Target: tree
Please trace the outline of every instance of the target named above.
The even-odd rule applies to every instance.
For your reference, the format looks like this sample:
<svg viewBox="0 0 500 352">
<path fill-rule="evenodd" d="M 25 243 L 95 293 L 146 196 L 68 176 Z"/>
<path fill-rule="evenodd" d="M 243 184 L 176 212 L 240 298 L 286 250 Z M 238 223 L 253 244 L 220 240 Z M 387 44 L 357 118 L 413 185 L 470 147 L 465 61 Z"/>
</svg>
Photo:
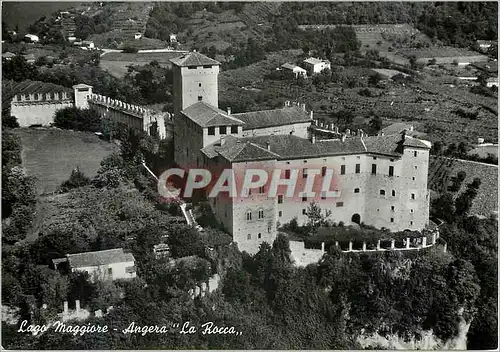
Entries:
<svg viewBox="0 0 500 352">
<path fill-rule="evenodd" d="M 453 197 L 451 193 L 446 193 L 441 195 L 438 199 L 434 200 L 431 208 L 433 215 L 449 223 L 455 222 L 454 213 L 455 215 L 455 207 Z"/>
<path fill-rule="evenodd" d="M 322 214 L 322 210 L 317 203 L 313 201 L 308 207 L 306 212 L 308 219 L 307 226 L 314 232 L 318 227 L 327 225 L 327 219 L 331 216 L 332 212 L 326 209 L 324 214 Z"/>
<path fill-rule="evenodd" d="M 378 73 L 373 74 L 369 76 L 368 81 L 369 85 L 374 86 L 376 86 L 383 78 L 381 74 L 377 72 Z"/>
<path fill-rule="evenodd" d="M 375 133 L 381 130 L 383 123 L 383 122 L 380 116 L 376 115 L 370 120 L 369 124 L 372 129 Z"/>
<path fill-rule="evenodd" d="M 197 230 L 191 227 L 187 226 L 175 226 L 169 230 L 167 242 L 170 248 L 171 253 L 174 258 L 177 258 L 195 255 L 204 256 L 204 247 L 203 242 L 200 235 Z"/>
<path fill-rule="evenodd" d="M 67 180 L 62 183 L 60 188 L 61 192 L 67 192 L 72 189 L 88 185 L 91 182 L 89 178 L 85 176 L 83 172 L 82 173 L 78 167 L 76 167 L 72 172 L 68 180 Z"/>
</svg>

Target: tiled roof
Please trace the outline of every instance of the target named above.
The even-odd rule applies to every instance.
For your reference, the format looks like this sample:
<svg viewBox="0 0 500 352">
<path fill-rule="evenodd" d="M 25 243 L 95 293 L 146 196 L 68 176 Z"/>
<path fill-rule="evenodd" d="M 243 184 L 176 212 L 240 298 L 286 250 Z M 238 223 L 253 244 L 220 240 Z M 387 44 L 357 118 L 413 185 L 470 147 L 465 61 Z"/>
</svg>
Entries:
<svg viewBox="0 0 500 352">
<path fill-rule="evenodd" d="M 218 142 L 203 148 L 202 152 L 210 158 L 219 155 L 232 162 L 237 162 L 275 159 L 280 160 L 322 157 L 339 155 L 360 154 L 368 153 L 381 154 L 399 157 L 401 156 L 403 146 L 408 146 L 428 149 L 429 147 L 419 140 L 407 137 L 403 140 L 401 134 L 396 135 L 365 137 L 366 138 L 354 137 L 348 138 L 343 142 L 338 139 L 324 140 L 313 143 L 309 140 L 292 135 L 275 135 L 239 138 L 232 136 L 226 136 L 223 145 Z"/>
<path fill-rule="evenodd" d="M 281 67 L 293 70 L 293 69 L 298 66 L 288 63 L 284 63 L 286 64 L 281 65 Z"/>
<path fill-rule="evenodd" d="M 219 142 L 214 143 L 202 149 L 202 152 L 210 158 L 212 158 L 219 155 L 231 162 L 257 161 L 258 160 L 271 160 L 279 158 L 279 155 L 266 149 L 266 146 L 263 147 L 245 140 L 244 138 L 237 138 L 233 136 L 228 136 L 224 138 L 223 145 Z"/>
<path fill-rule="evenodd" d="M 349 138 L 342 142 L 339 140 L 333 140 L 317 141 L 313 143 L 307 139 L 302 138 L 292 135 L 273 135 L 269 136 L 246 137 L 241 139 L 265 147 L 269 144 L 271 151 L 278 154 L 281 157 L 278 159 L 287 159 L 338 155 L 364 153 L 365 149 L 360 138 Z"/>
<path fill-rule="evenodd" d="M 83 267 L 103 265 L 115 263 L 130 262 L 135 261 L 134 256 L 130 253 L 125 253 L 122 248 L 113 249 L 93 252 L 80 253 L 76 254 L 68 254 L 67 256 L 69 264 L 71 268 L 78 268 Z"/>
<path fill-rule="evenodd" d="M 205 102 L 198 102 L 181 111 L 183 114 L 194 122 L 203 127 L 224 126 L 238 125 L 242 125 L 245 123 L 237 118 L 236 118 L 229 115 L 224 111 L 213 106 Z"/>
<path fill-rule="evenodd" d="M 190 52 L 179 57 L 169 60 L 175 65 L 183 67 L 186 66 L 192 66 L 215 65 L 220 65 L 219 62 L 197 52 Z"/>
<path fill-rule="evenodd" d="M 402 134 L 390 134 L 392 135 L 366 137 L 363 139 L 366 146 L 368 152 L 372 153 L 388 155 L 399 156 L 401 155 L 403 146 L 415 147 L 420 148 L 430 149 L 430 147 L 420 140 L 412 137 L 408 136 L 403 140 Z"/>
<path fill-rule="evenodd" d="M 45 100 L 45 93 L 60 93 L 64 92 L 68 93 L 71 98 L 73 90 L 59 85 L 38 81 L 34 81 L 26 80 L 21 82 L 7 81 L 2 81 L 2 102 L 9 103 L 15 95 L 21 94 L 25 95 L 27 94 L 38 93 L 43 94 L 43 100 Z"/>
<path fill-rule="evenodd" d="M 303 122 L 308 122 L 312 121 L 307 113 L 299 108 L 294 107 L 280 109 L 251 112 L 235 114 L 231 115 L 246 123 L 243 127 L 244 130 L 248 130 L 276 126 L 286 125 Z"/>
<path fill-rule="evenodd" d="M 316 58 L 309 58 L 303 61 L 306 63 L 308 63 L 314 65 L 319 64 L 324 62 L 328 62 L 327 60 L 323 60 Z"/>
<path fill-rule="evenodd" d="M 75 86 L 74 84 L 73 89 L 78 88 L 92 88 L 92 86 L 85 84 L 81 83 L 76 85 Z"/>
</svg>

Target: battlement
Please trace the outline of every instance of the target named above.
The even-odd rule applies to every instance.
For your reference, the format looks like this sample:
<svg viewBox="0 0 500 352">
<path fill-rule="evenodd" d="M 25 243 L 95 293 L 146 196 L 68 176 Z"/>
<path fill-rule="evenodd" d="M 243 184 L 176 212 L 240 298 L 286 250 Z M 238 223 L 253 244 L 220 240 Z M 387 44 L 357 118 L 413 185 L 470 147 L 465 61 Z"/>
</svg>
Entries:
<svg viewBox="0 0 500 352">
<path fill-rule="evenodd" d="M 122 101 L 98 94 L 93 93 L 89 98 L 89 103 L 97 104 L 109 108 L 123 112 L 123 113 L 131 115 L 139 118 L 143 118 L 146 113 L 150 112 L 149 109 L 143 108 L 143 107 L 127 103 Z"/>
</svg>

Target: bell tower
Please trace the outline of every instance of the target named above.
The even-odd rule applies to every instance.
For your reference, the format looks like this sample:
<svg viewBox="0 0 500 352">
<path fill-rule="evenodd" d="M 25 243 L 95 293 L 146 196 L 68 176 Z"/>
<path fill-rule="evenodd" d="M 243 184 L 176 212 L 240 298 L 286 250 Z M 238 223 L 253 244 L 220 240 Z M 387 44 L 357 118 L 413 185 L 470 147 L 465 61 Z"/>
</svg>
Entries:
<svg viewBox="0 0 500 352">
<path fill-rule="evenodd" d="M 218 78 L 220 63 L 208 57 L 197 52 L 189 52 L 177 58 L 172 59 L 173 71 L 174 118 L 178 116 L 179 112 L 188 107 L 200 101 L 205 102 L 217 108 L 218 106 Z"/>
</svg>

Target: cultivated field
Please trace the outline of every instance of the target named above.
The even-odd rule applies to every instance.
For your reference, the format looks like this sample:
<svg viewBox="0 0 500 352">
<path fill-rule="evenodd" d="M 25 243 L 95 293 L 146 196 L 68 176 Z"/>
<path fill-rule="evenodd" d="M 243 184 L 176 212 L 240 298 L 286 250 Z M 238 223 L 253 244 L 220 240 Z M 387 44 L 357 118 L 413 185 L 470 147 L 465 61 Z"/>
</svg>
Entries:
<svg viewBox="0 0 500 352">
<path fill-rule="evenodd" d="M 39 194 L 55 192 L 62 182 L 68 179 L 72 171 L 75 167 L 79 167 L 88 177 L 93 177 L 98 169 L 102 159 L 113 152 L 118 150 L 117 145 L 101 140 L 95 135 L 88 132 L 70 131 L 51 128 L 43 128 L 31 129 L 24 128 L 15 130 L 21 138 L 22 144 L 22 156 L 23 164 L 29 174 L 37 177 L 37 189 Z"/>
<path fill-rule="evenodd" d="M 475 177 L 481 178 L 481 185 L 479 189 L 477 197 L 475 198 L 471 209 L 471 213 L 480 215 L 487 216 L 494 211 L 498 211 L 498 166 L 475 162 L 455 159 L 439 158 L 431 157 L 430 161 L 428 181 L 431 189 L 439 191 L 440 185 L 442 181 L 446 176 L 451 177 L 455 177 L 459 171 L 464 171 L 466 174 L 466 178 L 462 184 L 461 189 L 453 195 L 457 196 L 466 190 L 467 184 L 472 182 Z"/>
<path fill-rule="evenodd" d="M 101 57 L 100 66 L 103 70 L 107 70 L 109 73 L 118 78 L 122 78 L 125 76 L 130 65 L 146 65 L 153 61 L 157 61 L 160 65 L 171 67 L 170 59 L 180 56 L 183 53 L 176 52 L 132 53 L 108 52 Z"/>
</svg>

